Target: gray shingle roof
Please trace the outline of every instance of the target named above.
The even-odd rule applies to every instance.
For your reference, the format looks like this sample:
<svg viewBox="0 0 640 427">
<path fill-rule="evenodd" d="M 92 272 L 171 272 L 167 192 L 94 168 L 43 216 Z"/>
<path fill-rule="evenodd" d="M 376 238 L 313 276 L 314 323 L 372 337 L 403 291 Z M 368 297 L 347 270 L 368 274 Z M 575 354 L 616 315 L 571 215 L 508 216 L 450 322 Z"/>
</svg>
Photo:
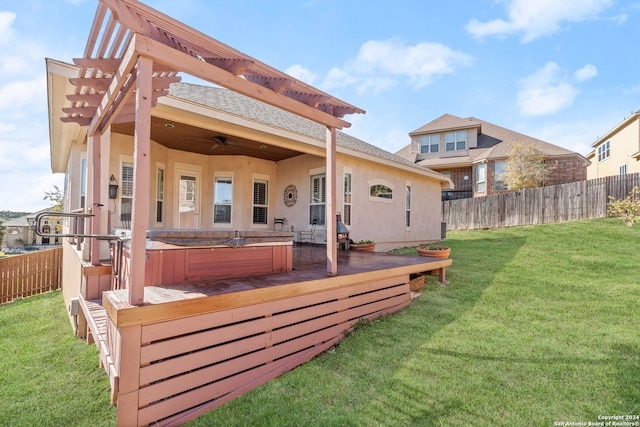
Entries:
<svg viewBox="0 0 640 427">
<path fill-rule="evenodd" d="M 422 160 L 418 163 L 427 167 L 449 166 L 463 164 L 470 164 L 482 160 L 502 159 L 507 158 L 514 144 L 523 143 L 533 145 L 547 157 L 583 156 L 577 153 L 552 144 L 474 117 L 462 118 L 449 114 L 445 114 L 410 133 L 411 136 L 430 133 L 443 132 L 450 130 L 468 128 L 479 128 L 477 148 L 468 149 L 468 155 L 442 158 L 431 158 Z M 397 154 L 409 158 L 406 153 L 410 153 L 410 146 L 401 149 Z M 416 155 L 412 154 L 414 160 Z"/>
<path fill-rule="evenodd" d="M 169 95 L 180 98 L 262 123 L 287 130 L 323 141 L 326 139 L 326 127 L 323 125 L 297 115 L 235 92 L 223 88 L 184 83 L 175 83 L 171 85 Z M 337 145 L 364 153 L 383 159 L 414 168 L 418 171 L 425 171 L 426 168 L 411 161 L 337 130 Z"/>
</svg>

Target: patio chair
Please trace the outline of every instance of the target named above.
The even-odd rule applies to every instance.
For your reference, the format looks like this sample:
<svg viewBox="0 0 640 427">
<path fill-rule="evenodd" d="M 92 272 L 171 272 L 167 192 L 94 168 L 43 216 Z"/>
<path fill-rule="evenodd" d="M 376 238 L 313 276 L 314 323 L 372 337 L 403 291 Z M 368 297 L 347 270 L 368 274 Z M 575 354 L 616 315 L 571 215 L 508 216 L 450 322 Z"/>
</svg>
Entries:
<svg viewBox="0 0 640 427">
<path fill-rule="evenodd" d="M 298 244 L 302 244 L 303 241 L 308 241 L 313 244 L 317 243 L 316 242 L 315 237 L 315 230 L 318 222 L 318 218 L 314 218 L 311 224 L 311 228 L 308 230 L 302 230 L 298 231 L 297 235 L 298 237 Z"/>
<path fill-rule="evenodd" d="M 274 230 L 282 231 L 285 222 L 285 218 L 274 218 Z"/>
</svg>

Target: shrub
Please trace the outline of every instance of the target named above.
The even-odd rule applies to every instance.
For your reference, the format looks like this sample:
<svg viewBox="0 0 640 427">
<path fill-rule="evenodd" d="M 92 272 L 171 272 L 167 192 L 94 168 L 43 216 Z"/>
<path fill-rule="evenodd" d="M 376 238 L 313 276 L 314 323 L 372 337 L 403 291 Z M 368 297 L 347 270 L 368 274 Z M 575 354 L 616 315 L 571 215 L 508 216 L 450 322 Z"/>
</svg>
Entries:
<svg viewBox="0 0 640 427">
<path fill-rule="evenodd" d="M 619 217 L 630 227 L 634 226 L 636 222 L 640 222 L 640 188 L 636 185 L 631 191 L 628 196 L 621 200 L 617 200 L 613 197 L 609 196 L 609 200 L 607 211 L 609 217 Z"/>
</svg>

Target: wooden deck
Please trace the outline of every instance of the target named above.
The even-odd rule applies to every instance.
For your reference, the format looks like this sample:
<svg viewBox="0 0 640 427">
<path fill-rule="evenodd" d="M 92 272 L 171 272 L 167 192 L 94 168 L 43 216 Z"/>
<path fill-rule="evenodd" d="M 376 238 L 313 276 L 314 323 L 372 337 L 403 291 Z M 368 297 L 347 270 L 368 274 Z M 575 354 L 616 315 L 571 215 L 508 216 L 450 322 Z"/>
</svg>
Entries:
<svg viewBox="0 0 640 427">
<path fill-rule="evenodd" d="M 404 309 L 411 303 L 410 281 L 417 274 L 438 271 L 442 276 L 452 260 L 354 251 L 340 251 L 337 276 L 327 275 L 325 247 L 303 246 L 293 250 L 293 268 L 292 272 L 221 279 L 201 280 L 169 285 L 145 287 L 145 305 L 133 306 L 128 304 L 126 290 L 105 292 L 102 307 L 91 301 L 82 301 L 84 314 L 95 318 L 86 322 L 100 349 L 100 357 L 112 384 L 112 400 L 118 404 L 118 422 L 124 425 L 176 425 L 214 408 L 268 381 L 324 352 L 336 343 L 362 318 L 372 319 Z"/>
<path fill-rule="evenodd" d="M 218 279 L 197 280 L 176 284 L 145 287 L 145 303 L 150 305 L 176 301 L 270 287 L 325 279 L 329 277 L 326 270 L 326 250 L 324 246 L 304 245 L 293 247 L 293 271 L 289 272 Z M 405 268 L 413 273 L 418 272 L 438 271 L 451 264 L 450 260 L 442 260 L 435 258 L 355 251 L 341 250 L 338 254 L 338 277 L 343 276 L 374 272 L 379 272 L 390 269 Z M 125 290 L 113 291 L 125 305 L 127 299 Z"/>
</svg>

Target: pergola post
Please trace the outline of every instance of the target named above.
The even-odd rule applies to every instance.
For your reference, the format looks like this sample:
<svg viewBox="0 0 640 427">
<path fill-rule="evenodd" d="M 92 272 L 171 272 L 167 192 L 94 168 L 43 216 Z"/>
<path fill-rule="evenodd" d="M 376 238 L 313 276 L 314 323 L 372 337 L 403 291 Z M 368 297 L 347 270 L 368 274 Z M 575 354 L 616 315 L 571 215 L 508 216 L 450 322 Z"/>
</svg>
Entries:
<svg viewBox="0 0 640 427">
<path fill-rule="evenodd" d="M 141 305 L 144 301 L 146 236 L 149 208 L 148 198 L 150 193 L 150 142 L 151 122 L 153 61 L 149 58 L 140 55 L 137 61 L 136 78 L 136 99 L 134 145 L 134 174 L 131 231 L 131 275 L 128 288 L 129 303 L 133 305 Z"/>
<path fill-rule="evenodd" d="M 337 276 L 337 245 L 336 222 L 336 128 L 328 126 L 326 134 L 326 217 L 325 221 L 326 225 L 327 243 L 326 247 L 327 253 L 327 272 L 329 276 Z"/>
<path fill-rule="evenodd" d="M 91 220 L 90 234 L 100 234 L 102 204 L 100 187 L 101 177 L 101 133 L 97 132 L 88 137 L 87 148 L 89 186 L 90 190 L 90 194 L 87 205 L 88 211 L 94 215 Z M 90 261 L 92 265 L 100 265 L 100 241 L 96 239 L 89 239 L 90 251 Z"/>
</svg>

